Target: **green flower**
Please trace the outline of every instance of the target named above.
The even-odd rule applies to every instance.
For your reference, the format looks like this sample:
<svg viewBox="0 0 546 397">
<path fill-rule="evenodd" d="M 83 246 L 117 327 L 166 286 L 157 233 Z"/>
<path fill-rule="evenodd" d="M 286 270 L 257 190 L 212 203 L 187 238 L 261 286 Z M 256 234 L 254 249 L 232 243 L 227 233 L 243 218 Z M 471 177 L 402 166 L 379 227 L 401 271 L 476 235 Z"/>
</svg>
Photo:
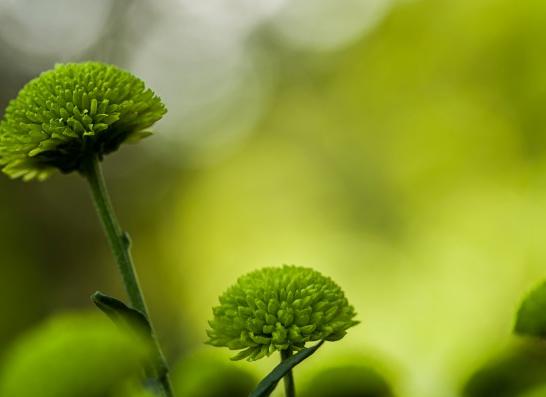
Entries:
<svg viewBox="0 0 546 397">
<path fill-rule="evenodd" d="M 61 64 L 30 81 L 9 104 L 0 125 L 0 163 L 4 172 L 12 178 L 35 179 L 44 180 L 57 169 L 65 173 L 80 169 L 83 160 L 92 155 L 100 157 L 115 150 L 124 142 L 137 140 L 150 134 L 145 131 L 165 114 L 166 110 L 160 99 L 144 85 L 143 81 L 129 73 L 114 66 L 95 62 Z"/>
<path fill-rule="evenodd" d="M 347 329 L 357 324 L 353 319 L 355 315 L 353 307 L 349 305 L 340 287 L 331 280 L 313 269 L 293 266 L 263 268 L 243 276 L 219 298 L 220 305 L 213 308 L 214 319 L 209 322 L 210 328 L 207 332 L 209 339 L 208 343 L 214 346 L 222 346 L 234 350 L 242 350 L 232 359 L 237 360 L 246 358 L 250 361 L 267 356 L 278 350 L 301 350 L 306 342 L 322 340 L 334 341 L 343 338 Z"/>
</svg>

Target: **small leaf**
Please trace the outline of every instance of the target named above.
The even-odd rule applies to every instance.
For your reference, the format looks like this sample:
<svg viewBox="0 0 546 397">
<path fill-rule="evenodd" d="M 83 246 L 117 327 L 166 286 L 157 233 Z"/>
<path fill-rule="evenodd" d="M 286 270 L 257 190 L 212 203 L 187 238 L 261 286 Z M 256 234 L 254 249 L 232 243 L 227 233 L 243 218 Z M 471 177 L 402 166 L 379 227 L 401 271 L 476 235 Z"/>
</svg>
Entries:
<svg viewBox="0 0 546 397">
<path fill-rule="evenodd" d="M 129 307 L 119 300 L 97 291 L 91 297 L 94 304 L 117 324 L 128 326 L 138 331 L 143 333 L 143 335 L 149 336 L 152 334 L 152 330 L 148 320 L 144 314 L 137 310 Z"/>
<path fill-rule="evenodd" d="M 130 236 L 127 232 L 122 232 L 121 238 L 124 245 L 127 250 L 129 250 L 131 246 L 132 242 Z"/>
<path fill-rule="evenodd" d="M 546 338 L 546 282 L 543 282 L 540 286 L 531 291 L 524 300 L 518 311 L 514 330 L 517 334 L 542 338 Z"/>
<path fill-rule="evenodd" d="M 283 361 L 273 369 L 273 371 L 266 376 L 258 385 L 254 391 L 248 397 L 266 397 L 271 394 L 281 379 L 293 368 L 314 353 L 325 341 L 322 341 L 312 347 L 303 349 L 298 353 Z"/>
</svg>

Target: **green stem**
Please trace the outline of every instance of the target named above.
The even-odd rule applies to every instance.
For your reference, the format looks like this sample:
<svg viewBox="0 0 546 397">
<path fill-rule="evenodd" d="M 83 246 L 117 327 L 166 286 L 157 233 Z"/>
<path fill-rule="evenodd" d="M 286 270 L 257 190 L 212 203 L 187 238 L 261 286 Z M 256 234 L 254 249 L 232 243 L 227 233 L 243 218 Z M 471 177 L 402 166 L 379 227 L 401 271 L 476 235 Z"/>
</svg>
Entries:
<svg viewBox="0 0 546 397">
<path fill-rule="evenodd" d="M 168 373 L 168 365 L 159 344 L 149 317 L 147 308 L 130 252 L 130 243 L 128 235 L 122 230 L 115 215 L 105 183 L 100 162 L 97 156 L 93 156 L 85 162 L 81 172 L 88 181 L 95 206 L 105 232 L 123 281 L 131 306 L 142 313 L 148 320 L 152 329 L 152 336 L 156 357 L 156 362 L 154 370 L 155 375 L 160 385 L 164 397 L 173 397 L 172 388 Z"/>
<path fill-rule="evenodd" d="M 295 397 L 295 388 L 293 374 L 292 370 L 289 370 L 283 378 L 284 382 L 285 393 L 285 397 Z M 283 361 L 291 357 L 293 352 L 289 349 L 285 349 L 287 350 L 282 350 L 280 351 L 281 355 L 281 361 Z"/>
</svg>

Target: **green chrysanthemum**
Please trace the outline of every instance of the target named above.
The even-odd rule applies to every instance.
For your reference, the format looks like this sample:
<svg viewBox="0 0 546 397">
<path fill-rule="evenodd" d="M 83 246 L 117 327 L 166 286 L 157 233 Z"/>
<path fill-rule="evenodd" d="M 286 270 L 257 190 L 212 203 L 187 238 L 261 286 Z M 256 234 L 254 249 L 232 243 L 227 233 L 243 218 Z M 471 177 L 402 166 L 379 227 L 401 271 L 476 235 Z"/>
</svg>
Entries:
<svg viewBox="0 0 546 397">
<path fill-rule="evenodd" d="M 117 149 L 121 143 L 130 140 L 137 140 L 149 134 L 146 130 L 163 116 L 166 110 L 160 99 L 144 85 L 143 81 L 129 73 L 114 66 L 95 62 L 61 64 L 30 81 L 20 92 L 17 98 L 11 101 L 0 124 L 0 161 L 4 172 L 13 178 L 21 177 L 26 180 L 47 178 L 55 169 L 68 172 L 80 169 L 83 159 L 90 155 L 102 156 Z"/>
<path fill-rule="evenodd" d="M 210 339 L 208 343 L 215 346 L 227 347 L 233 350 L 242 350 L 232 359 L 237 360 L 245 358 L 252 361 L 282 350 L 301 350 L 306 342 L 322 340 L 334 341 L 343 338 L 347 329 L 357 324 L 353 319 L 355 314 L 353 307 L 349 305 L 340 287 L 329 278 L 310 268 L 291 266 L 266 268 L 255 271 L 243 276 L 219 298 L 220 305 L 213 308 L 214 319 L 209 322 L 210 328 L 207 332 Z"/>
</svg>

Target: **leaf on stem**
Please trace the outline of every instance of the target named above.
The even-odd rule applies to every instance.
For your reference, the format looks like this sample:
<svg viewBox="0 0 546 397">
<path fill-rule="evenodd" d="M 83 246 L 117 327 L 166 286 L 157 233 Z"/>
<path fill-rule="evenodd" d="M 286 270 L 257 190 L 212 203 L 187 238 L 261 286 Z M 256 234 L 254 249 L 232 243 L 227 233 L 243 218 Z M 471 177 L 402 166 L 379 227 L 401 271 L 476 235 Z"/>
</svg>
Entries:
<svg viewBox="0 0 546 397">
<path fill-rule="evenodd" d="M 124 326 L 128 326 L 146 336 L 149 336 L 153 333 L 149 322 L 145 315 L 138 310 L 128 307 L 126 304 L 119 300 L 97 291 L 91 297 L 93 303 L 113 321 Z"/>
<path fill-rule="evenodd" d="M 271 394 L 281 379 L 293 368 L 314 353 L 325 341 L 322 341 L 312 347 L 303 349 L 296 354 L 285 360 L 275 367 L 272 372 L 267 375 L 258 385 L 254 391 L 248 397 L 266 397 Z"/>
<path fill-rule="evenodd" d="M 542 284 L 530 292 L 524 300 L 519 309 L 517 314 L 515 327 L 514 328 L 515 333 L 526 336 L 529 336 L 541 338 L 546 338 L 546 282 L 543 282 Z"/>
</svg>

